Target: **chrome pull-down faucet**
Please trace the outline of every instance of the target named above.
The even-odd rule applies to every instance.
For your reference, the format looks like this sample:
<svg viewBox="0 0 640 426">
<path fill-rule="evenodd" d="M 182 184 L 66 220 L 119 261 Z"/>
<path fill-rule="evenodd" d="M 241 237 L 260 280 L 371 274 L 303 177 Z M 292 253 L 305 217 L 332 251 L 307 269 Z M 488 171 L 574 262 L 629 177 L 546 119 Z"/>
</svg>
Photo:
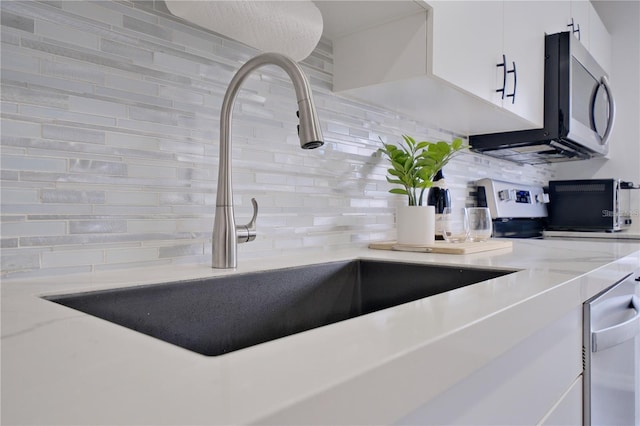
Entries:
<svg viewBox="0 0 640 426">
<path fill-rule="evenodd" d="M 313 100 L 311 89 L 307 79 L 299 65 L 291 59 L 283 55 L 275 53 L 265 53 L 251 59 L 242 66 L 231 80 L 224 97 L 222 105 L 220 123 L 220 147 L 216 205 L 212 244 L 212 267 L 226 269 L 235 268 L 237 264 L 237 244 L 252 241 L 256 238 L 256 229 L 255 224 L 258 211 L 258 205 L 255 199 L 251 199 L 254 211 L 251 221 L 246 225 L 236 227 L 234 215 L 231 170 L 232 153 L 231 146 L 231 121 L 234 102 L 241 85 L 249 74 L 258 67 L 265 65 L 275 65 L 281 67 L 289 76 L 293 84 L 298 104 L 298 114 L 299 120 L 298 131 L 301 148 L 306 149 L 313 149 L 323 145 L 323 139 Z"/>
</svg>

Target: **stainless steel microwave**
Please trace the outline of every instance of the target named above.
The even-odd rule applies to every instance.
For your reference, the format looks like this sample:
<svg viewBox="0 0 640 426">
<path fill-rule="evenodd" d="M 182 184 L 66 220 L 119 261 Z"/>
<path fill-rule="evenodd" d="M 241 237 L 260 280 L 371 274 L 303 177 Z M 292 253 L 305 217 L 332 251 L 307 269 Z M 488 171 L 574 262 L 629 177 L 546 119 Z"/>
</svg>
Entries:
<svg viewBox="0 0 640 426">
<path fill-rule="evenodd" d="M 544 103 L 544 128 L 538 129 L 479 135 L 471 135 L 469 139 L 472 150 L 496 157 L 507 159 L 521 163 L 532 164 L 579 160 L 604 156 L 608 153 L 609 136 L 613 127 L 615 115 L 615 103 L 606 73 L 578 40 L 569 31 L 545 36 Z"/>
</svg>

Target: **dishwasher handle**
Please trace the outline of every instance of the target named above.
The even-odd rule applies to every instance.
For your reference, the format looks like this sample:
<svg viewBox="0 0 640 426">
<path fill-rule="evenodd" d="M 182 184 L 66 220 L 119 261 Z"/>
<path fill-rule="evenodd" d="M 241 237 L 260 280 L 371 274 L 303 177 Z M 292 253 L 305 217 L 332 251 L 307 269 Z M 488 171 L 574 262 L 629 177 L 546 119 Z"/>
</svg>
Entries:
<svg viewBox="0 0 640 426">
<path fill-rule="evenodd" d="M 632 295 L 629 303 L 627 306 L 628 309 L 634 309 L 636 312 L 632 318 L 618 324 L 596 331 L 592 331 L 592 351 L 595 352 L 601 351 L 629 340 L 640 334 L 640 305 L 636 295 Z"/>
</svg>

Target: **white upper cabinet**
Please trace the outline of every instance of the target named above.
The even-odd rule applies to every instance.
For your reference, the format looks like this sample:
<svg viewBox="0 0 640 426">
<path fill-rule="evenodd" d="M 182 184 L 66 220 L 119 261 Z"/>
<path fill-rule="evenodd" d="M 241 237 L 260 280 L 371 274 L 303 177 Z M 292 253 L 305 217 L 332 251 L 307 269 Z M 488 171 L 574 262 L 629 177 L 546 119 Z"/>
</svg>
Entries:
<svg viewBox="0 0 640 426">
<path fill-rule="evenodd" d="M 520 128 L 543 127 L 544 63 L 544 46 L 545 20 L 548 11 L 545 2 L 527 1 L 510 2 L 496 1 L 435 1 L 428 4 L 432 7 L 432 55 L 430 59 L 432 74 L 474 95 L 493 103 L 525 120 L 526 124 Z"/>
<path fill-rule="evenodd" d="M 503 27 L 504 31 L 503 50 L 506 60 L 507 78 L 503 103 L 503 107 L 517 114 L 526 119 L 537 127 L 542 127 L 544 114 L 543 108 L 544 96 L 544 47 L 545 19 L 548 15 L 545 4 L 550 2 L 540 2 L 532 1 L 514 2 L 506 1 L 504 5 L 504 14 Z M 504 72 L 504 68 L 500 67 L 500 73 Z"/>
<path fill-rule="evenodd" d="M 433 18 L 431 70 L 433 75 L 447 81 L 472 94 L 495 104 L 527 121 L 530 127 L 543 127 L 544 20 L 546 13 L 544 2 L 462 1 L 435 1 L 429 3 L 432 8 Z"/>
<path fill-rule="evenodd" d="M 334 91 L 340 91 L 400 80 L 404 80 L 425 75 L 426 71 L 427 55 L 426 43 L 427 35 L 427 24 L 426 11 L 422 12 L 349 34 L 334 41 Z"/>
<path fill-rule="evenodd" d="M 599 16 L 590 2 L 589 3 L 589 9 L 588 44 L 587 48 L 596 60 L 607 73 L 611 73 L 611 64 L 612 60 L 611 56 L 612 42 L 611 37 L 604 24 Z"/>
<path fill-rule="evenodd" d="M 554 33 L 570 31 L 571 27 L 567 26 L 571 23 L 571 1 L 556 0 L 552 1 L 545 1 L 543 6 L 540 1 L 535 4 L 541 4 L 542 5 L 547 14 L 542 23 L 545 34 L 554 34 Z"/>
<path fill-rule="evenodd" d="M 502 101 L 496 90 L 497 60 L 502 53 L 503 37 L 503 1 L 476 2 L 470 1 L 441 1 L 429 3 L 432 7 L 432 24 L 431 39 L 432 53 L 429 59 L 430 69 L 432 74 L 478 97 L 502 106 Z"/>
<path fill-rule="evenodd" d="M 605 71 L 610 72 L 611 60 L 611 37 L 591 2 L 587 0 L 569 0 L 565 1 L 558 1 L 540 2 L 541 6 L 550 10 L 550 12 L 545 20 L 548 26 L 545 30 L 548 34 L 563 31 L 572 31 L 573 35 L 578 38 Z"/>
<path fill-rule="evenodd" d="M 455 36 L 456 44 L 433 44 L 433 15 L 425 3 L 418 3 L 424 6 L 418 12 L 387 19 L 377 25 L 369 26 L 353 32 L 339 31 L 343 35 L 333 38 L 334 68 L 333 88 L 335 92 L 411 116 L 424 122 L 463 134 L 495 132 L 531 127 L 532 123 L 502 107 L 500 103 L 490 104 L 500 98 L 495 92 L 497 69 L 495 61 L 501 49 L 502 29 L 498 26 L 493 27 L 495 40 L 486 39 L 469 49 L 468 43 L 478 39 L 477 34 L 461 33 L 460 17 L 455 13 L 442 14 L 451 19 L 450 24 L 439 25 L 443 30 L 440 40 Z M 487 34 L 483 20 L 469 13 L 463 15 L 468 25 L 473 25 L 478 34 Z M 350 2 L 318 2 L 319 7 L 343 8 Z M 441 77 L 431 72 L 435 63 L 440 64 Z M 436 54 L 446 59 L 441 62 L 433 61 L 433 48 Z M 501 20 L 502 2 L 493 2 L 501 14 L 496 19 Z M 482 61 L 484 66 L 478 66 L 469 57 Z M 390 12 L 396 7 L 397 1 L 391 1 Z M 476 72 L 480 70 L 484 73 L 481 79 Z M 479 8 L 478 12 L 486 12 L 486 8 Z M 485 16 L 495 18 L 490 12 Z"/>
<path fill-rule="evenodd" d="M 589 16 L 591 4 L 588 0 L 572 0 L 570 3 L 570 15 L 567 21 L 567 26 L 565 31 L 572 31 L 575 36 L 588 48 L 589 44 Z"/>
<path fill-rule="evenodd" d="M 603 67 L 607 69 L 606 59 L 610 52 L 610 38 L 590 3 L 586 0 L 566 1 L 417 1 L 394 0 L 370 2 L 350 1 L 318 1 L 328 29 L 325 35 L 333 40 L 334 51 L 334 92 L 390 109 L 462 134 L 478 134 L 538 128 L 543 126 L 544 66 L 544 35 L 569 30 L 572 16 L 576 35 L 579 24 L 581 41 L 591 48 Z M 338 21 L 349 23 L 337 27 L 332 24 Z"/>
<path fill-rule="evenodd" d="M 544 68 L 545 62 L 544 35 L 566 31 L 571 28 L 567 24 L 571 8 L 571 3 L 567 1 L 504 1 L 504 33 L 503 52 L 507 59 L 507 68 L 511 71 L 515 66 L 515 70 L 507 79 L 507 83 L 504 107 L 525 118 L 529 121 L 541 127 L 543 123 L 544 83 Z"/>
</svg>

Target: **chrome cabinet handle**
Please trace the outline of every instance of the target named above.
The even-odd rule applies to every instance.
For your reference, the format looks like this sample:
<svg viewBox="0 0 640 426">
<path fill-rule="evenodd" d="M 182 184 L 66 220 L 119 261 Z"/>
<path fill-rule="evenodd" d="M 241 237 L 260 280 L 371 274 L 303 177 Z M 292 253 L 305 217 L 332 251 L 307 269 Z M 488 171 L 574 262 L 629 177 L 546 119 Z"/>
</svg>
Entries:
<svg viewBox="0 0 640 426">
<path fill-rule="evenodd" d="M 508 94 L 505 96 L 512 99 L 512 104 L 516 103 L 515 102 L 515 98 L 517 87 L 517 75 L 516 66 L 515 62 L 512 62 L 513 69 L 507 71 L 507 73 L 512 73 L 513 75 L 513 84 L 514 82 L 513 88 L 513 92 L 510 94 Z"/>
<path fill-rule="evenodd" d="M 503 53 L 502 58 L 502 63 L 497 64 L 497 67 L 503 67 L 503 84 L 501 89 L 496 89 L 496 93 L 497 92 L 501 93 L 501 99 L 504 99 L 505 95 L 506 84 L 507 72 L 506 61 L 506 57 Z"/>
<path fill-rule="evenodd" d="M 605 145 L 609 138 L 614 123 L 616 110 L 615 102 L 612 91 L 606 76 L 602 76 L 600 83 L 604 88 L 607 94 L 608 102 L 609 114 L 607 122 L 607 126 L 604 134 L 600 142 L 601 145 Z M 595 124 L 595 118 L 593 117 L 595 106 L 591 107 L 592 121 Z M 594 100 L 596 94 L 594 92 Z"/>
<path fill-rule="evenodd" d="M 578 40 L 581 40 L 580 26 L 579 25 L 574 23 L 574 19 L 572 16 L 571 21 L 571 23 L 566 26 L 571 28 L 572 33 L 577 33 L 578 35 Z"/>
<path fill-rule="evenodd" d="M 244 243 L 249 242 L 255 240 L 257 234 L 256 227 L 256 221 L 258 213 L 258 204 L 255 198 L 252 198 L 251 200 L 253 207 L 253 215 L 250 221 L 245 225 L 236 225 L 236 237 L 238 243 Z"/>
<path fill-rule="evenodd" d="M 601 351 L 629 340 L 640 334 L 640 305 L 636 295 L 632 295 L 629 302 L 625 302 L 624 306 L 630 309 L 634 309 L 636 313 L 632 318 L 620 323 L 591 333 L 592 347 L 593 352 Z"/>
</svg>

